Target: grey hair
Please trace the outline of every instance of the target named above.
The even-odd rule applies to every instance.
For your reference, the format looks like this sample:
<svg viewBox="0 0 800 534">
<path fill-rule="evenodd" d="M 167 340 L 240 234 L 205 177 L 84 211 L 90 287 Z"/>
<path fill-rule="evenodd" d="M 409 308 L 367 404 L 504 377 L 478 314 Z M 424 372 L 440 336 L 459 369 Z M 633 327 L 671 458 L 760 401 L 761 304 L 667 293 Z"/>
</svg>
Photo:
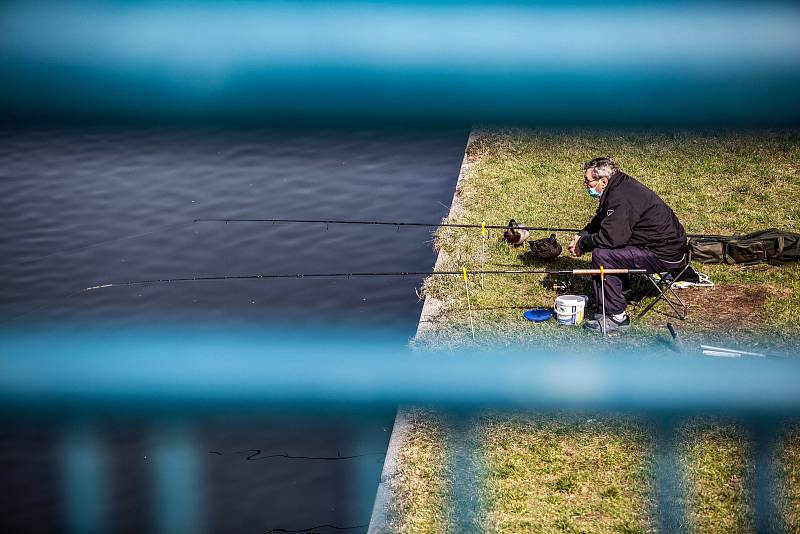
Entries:
<svg viewBox="0 0 800 534">
<path fill-rule="evenodd" d="M 591 175 L 593 179 L 598 180 L 604 178 L 608 179 L 614 174 L 619 171 L 619 169 L 615 162 L 609 156 L 604 156 L 592 159 L 584 164 L 584 171 L 591 170 Z"/>
</svg>

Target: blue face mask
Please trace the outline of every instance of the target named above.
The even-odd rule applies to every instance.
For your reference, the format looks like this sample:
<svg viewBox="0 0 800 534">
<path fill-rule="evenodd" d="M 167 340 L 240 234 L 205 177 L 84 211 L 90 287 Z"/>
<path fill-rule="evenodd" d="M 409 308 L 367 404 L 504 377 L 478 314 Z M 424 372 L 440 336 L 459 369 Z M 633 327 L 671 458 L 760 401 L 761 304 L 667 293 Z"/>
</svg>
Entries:
<svg viewBox="0 0 800 534">
<path fill-rule="evenodd" d="M 591 188 L 587 188 L 587 192 L 591 198 L 599 199 L 603 193 L 601 192 L 596 191 L 595 187 Z"/>
</svg>

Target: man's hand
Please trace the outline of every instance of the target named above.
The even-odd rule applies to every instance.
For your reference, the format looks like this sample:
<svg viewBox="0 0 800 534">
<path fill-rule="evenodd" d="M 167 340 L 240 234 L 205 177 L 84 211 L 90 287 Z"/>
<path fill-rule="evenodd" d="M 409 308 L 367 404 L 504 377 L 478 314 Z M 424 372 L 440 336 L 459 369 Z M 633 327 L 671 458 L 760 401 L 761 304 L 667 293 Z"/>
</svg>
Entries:
<svg viewBox="0 0 800 534">
<path fill-rule="evenodd" d="M 571 254 L 576 257 L 579 257 L 583 254 L 579 247 L 579 243 L 580 235 L 574 235 L 571 239 L 569 244 L 568 249 Z"/>
</svg>

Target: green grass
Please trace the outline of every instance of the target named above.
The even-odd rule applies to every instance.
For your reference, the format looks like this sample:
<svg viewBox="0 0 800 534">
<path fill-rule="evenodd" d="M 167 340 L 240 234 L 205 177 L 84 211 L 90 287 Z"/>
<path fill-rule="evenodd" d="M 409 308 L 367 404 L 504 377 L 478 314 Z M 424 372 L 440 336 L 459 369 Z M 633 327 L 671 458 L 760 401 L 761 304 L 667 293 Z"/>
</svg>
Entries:
<svg viewBox="0 0 800 534">
<path fill-rule="evenodd" d="M 787 514 L 786 520 L 787 526 L 787 532 L 800 532 L 800 429 L 794 427 L 787 434 L 784 444 L 783 456 L 784 456 L 784 474 L 787 482 L 783 497 L 786 504 Z"/>
<path fill-rule="evenodd" d="M 690 233 L 744 233 L 769 227 L 800 229 L 800 175 L 800 135 L 796 132 L 746 132 L 718 134 L 629 132 L 618 134 L 577 131 L 562 133 L 512 130 L 483 134 L 467 149 L 472 168 L 458 190 L 463 209 L 453 222 L 503 224 L 512 218 L 532 226 L 580 228 L 592 217 L 596 203 L 586 195 L 582 182 L 582 162 L 597 154 L 612 154 L 623 169 L 653 189 L 671 206 Z M 778 348 L 790 344 L 800 331 L 800 265 L 723 266 L 695 264 L 696 269 L 709 273 L 719 288 L 684 292 L 693 303 L 688 320 L 680 324 L 690 338 L 706 337 L 718 342 L 722 331 L 729 341 L 757 342 L 766 337 L 773 338 Z M 525 275 L 485 276 L 482 288 L 477 277 L 469 277 L 473 317 L 481 339 L 511 343 L 529 342 L 534 338 L 557 344 L 573 341 L 583 344 L 598 341 L 550 324 L 531 326 L 520 317 L 523 309 L 539 306 L 551 306 L 556 295 L 549 277 Z M 554 263 L 532 262 L 523 249 L 512 249 L 502 242 L 499 230 L 489 237 L 483 258 L 479 231 L 445 228 L 437 234 L 437 245 L 453 258 L 448 268 L 478 270 L 483 264 L 489 269 L 520 268 L 572 268 L 589 267 L 590 255 L 574 258 L 564 254 Z M 432 277 L 425 282 L 425 294 L 444 301 L 445 309 L 436 338 L 458 344 L 469 334 L 464 281 L 455 277 Z M 617 345 L 664 346 L 658 332 L 669 319 L 657 313 L 633 328 L 635 332 Z M 743 312 L 716 326 L 713 320 L 723 315 L 736 284 L 746 284 L 764 294 L 753 308 L 751 295 L 735 295 Z M 576 292 L 591 294 L 588 279 L 575 280 Z M 570 234 L 562 233 L 557 237 L 565 248 Z"/>
<path fill-rule="evenodd" d="M 486 419 L 482 433 L 486 463 L 489 467 L 488 488 L 490 511 L 486 519 L 486 530 L 492 532 L 516 533 L 539 532 L 543 533 L 580 532 L 646 532 L 650 527 L 647 506 L 648 483 L 646 470 L 649 445 L 647 435 L 635 421 L 605 416 L 520 416 L 512 417 L 499 415 Z"/>
<path fill-rule="evenodd" d="M 747 497 L 747 488 L 745 484 L 752 476 L 752 463 L 747 459 L 751 445 L 746 431 L 734 423 L 695 420 L 684 427 L 685 461 L 685 473 L 689 482 L 690 519 L 695 531 L 709 534 L 752 531 L 752 514 Z"/>
<path fill-rule="evenodd" d="M 723 132 L 627 132 L 505 130 L 486 132 L 468 147 L 469 171 L 457 190 L 461 207 L 450 222 L 505 224 L 511 218 L 532 226 L 581 227 L 592 215 L 596 206 L 583 189 L 582 163 L 596 155 L 611 154 L 623 169 L 656 191 L 674 210 L 690 233 L 743 233 L 770 227 L 800 230 L 800 134 L 796 131 Z M 495 532 L 560 532 L 636 533 L 653 531 L 648 472 L 650 434 L 647 427 L 631 419 L 495 415 L 486 419 L 478 433 L 484 444 L 488 506 L 484 530 Z M 694 266 L 710 275 L 718 287 L 681 292 L 690 304 L 690 316 L 684 323 L 655 313 L 625 336 L 607 340 L 552 322 L 534 325 L 520 317 L 524 308 L 551 306 L 556 295 L 550 280 L 539 276 L 500 276 L 469 279 L 477 343 L 517 347 L 623 349 L 630 347 L 674 355 L 664 322 L 673 320 L 690 349 L 702 340 L 767 350 L 796 350 L 796 338 L 800 331 L 800 266 Z M 750 507 L 745 489 L 751 477 L 747 433 L 733 424 L 695 420 L 685 427 L 683 443 L 690 521 L 696 532 L 737 532 L 751 530 Z M 447 476 L 442 472 L 420 470 L 419 465 L 442 461 L 432 442 L 447 440 L 447 430 L 442 427 L 406 444 L 409 451 L 429 452 L 413 456 L 418 476 L 410 486 L 424 491 L 414 508 L 437 511 L 418 521 L 413 514 L 404 532 L 445 532 Z M 424 293 L 443 302 L 443 311 L 433 332 L 416 343 L 456 347 L 472 344 L 463 279 L 455 277 L 432 277 L 425 282 Z M 452 260 L 443 268 L 477 270 L 482 265 L 480 232 L 445 228 L 437 233 L 437 244 Z M 589 266 L 590 256 L 574 259 L 563 255 L 553 264 L 530 262 L 522 250 L 507 247 L 496 230 L 487 242 L 486 268 L 573 268 Z M 787 523 L 796 532 L 800 526 L 800 433 L 793 433 L 785 445 L 785 485 Z M 576 292 L 590 295 L 588 279 L 577 279 Z M 559 234 L 559 239 L 565 247 L 569 234 Z M 404 498 L 416 499 L 407 487 Z"/>
</svg>

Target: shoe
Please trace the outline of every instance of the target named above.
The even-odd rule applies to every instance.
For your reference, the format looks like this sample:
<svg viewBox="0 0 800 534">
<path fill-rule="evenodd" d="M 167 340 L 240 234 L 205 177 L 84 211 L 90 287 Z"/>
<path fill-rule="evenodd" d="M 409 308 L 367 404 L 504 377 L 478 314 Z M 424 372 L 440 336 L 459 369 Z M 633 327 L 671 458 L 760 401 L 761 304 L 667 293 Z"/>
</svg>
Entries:
<svg viewBox="0 0 800 534">
<path fill-rule="evenodd" d="M 627 314 L 622 321 L 617 321 L 610 315 L 606 317 L 606 323 L 605 327 L 607 333 L 616 332 L 627 332 L 630 328 L 630 318 Z M 595 319 L 586 321 L 584 328 L 588 331 L 595 333 L 603 333 L 603 321 L 602 314 L 596 314 Z"/>
</svg>

